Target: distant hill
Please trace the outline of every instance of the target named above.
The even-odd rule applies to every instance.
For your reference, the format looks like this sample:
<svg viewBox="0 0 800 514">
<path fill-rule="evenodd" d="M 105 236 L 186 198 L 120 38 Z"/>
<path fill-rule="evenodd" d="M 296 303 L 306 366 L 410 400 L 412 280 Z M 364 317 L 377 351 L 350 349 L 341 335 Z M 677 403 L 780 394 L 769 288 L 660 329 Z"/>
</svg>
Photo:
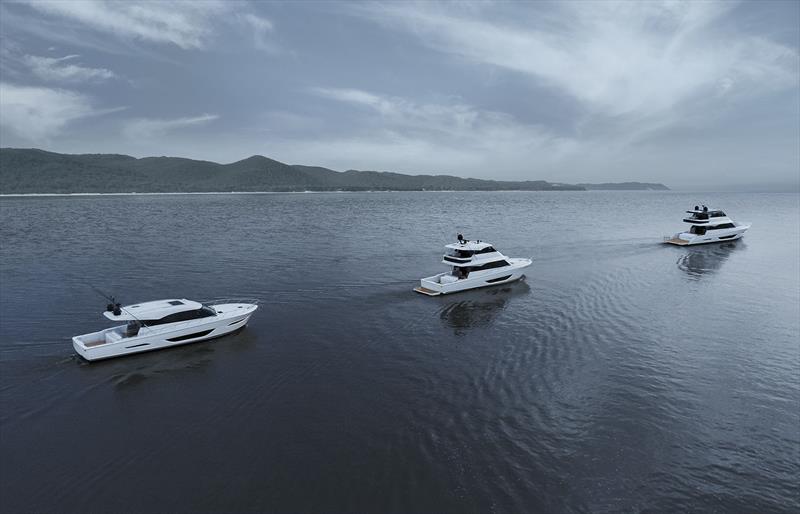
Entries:
<svg viewBox="0 0 800 514">
<path fill-rule="evenodd" d="M 670 189 L 666 186 L 659 183 L 626 182 L 625 182 L 620 183 L 607 183 L 593 184 L 585 183 L 577 185 L 587 190 L 644 190 L 665 191 Z"/>
<path fill-rule="evenodd" d="M 229 164 L 172 157 L 150 157 L 138 159 L 127 155 L 109 154 L 61 154 L 35 149 L 0 148 L 0 194 L 169 192 L 286 191 L 364 191 L 461 190 L 465 191 L 520 190 L 530 191 L 585 190 L 583 185 L 555 184 L 544 181 L 500 181 L 460 178 L 446 175 L 409 175 L 387 172 L 349 170 L 340 172 L 321 167 L 289 165 L 261 156 L 254 156 Z"/>
</svg>

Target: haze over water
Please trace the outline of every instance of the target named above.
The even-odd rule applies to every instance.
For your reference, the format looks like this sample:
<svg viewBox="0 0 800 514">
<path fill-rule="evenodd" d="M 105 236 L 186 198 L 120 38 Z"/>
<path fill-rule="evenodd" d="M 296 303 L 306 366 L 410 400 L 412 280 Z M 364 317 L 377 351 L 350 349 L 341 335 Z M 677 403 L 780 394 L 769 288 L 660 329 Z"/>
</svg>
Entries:
<svg viewBox="0 0 800 514">
<path fill-rule="evenodd" d="M 0 399 L 0 498 L 7 511 L 408 512 L 796 512 L 800 507 L 800 262 L 798 194 L 729 194 L 656 192 L 460 193 L 453 192 L 0 198 Z M 88 284 L 115 294 L 123 304 L 165 298 L 258 297 L 262 305 L 243 332 L 210 342 L 90 364 L 74 355 L 69 337 L 105 328 L 104 301 Z M 490 241 L 507 256 L 534 257 L 525 282 L 437 298 L 412 293 L 419 278 L 444 270 L 441 248 L 458 234 Z M 725 210 L 736 221 L 754 223 L 741 242 L 686 248 L 659 245 L 661 237 L 681 230 L 683 210 L 700 203 Z"/>
</svg>

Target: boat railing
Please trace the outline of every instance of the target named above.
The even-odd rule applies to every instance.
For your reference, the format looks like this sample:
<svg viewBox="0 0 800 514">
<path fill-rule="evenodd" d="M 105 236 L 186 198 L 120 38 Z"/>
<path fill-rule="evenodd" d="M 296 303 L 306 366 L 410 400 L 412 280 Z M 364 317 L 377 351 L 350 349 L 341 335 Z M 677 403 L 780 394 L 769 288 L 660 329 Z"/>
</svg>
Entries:
<svg viewBox="0 0 800 514">
<path fill-rule="evenodd" d="M 243 303 L 259 305 L 260 299 L 256 298 L 246 298 L 234 297 L 232 298 L 218 298 L 200 301 L 199 303 L 206 305 L 216 305 L 234 303 Z"/>
</svg>

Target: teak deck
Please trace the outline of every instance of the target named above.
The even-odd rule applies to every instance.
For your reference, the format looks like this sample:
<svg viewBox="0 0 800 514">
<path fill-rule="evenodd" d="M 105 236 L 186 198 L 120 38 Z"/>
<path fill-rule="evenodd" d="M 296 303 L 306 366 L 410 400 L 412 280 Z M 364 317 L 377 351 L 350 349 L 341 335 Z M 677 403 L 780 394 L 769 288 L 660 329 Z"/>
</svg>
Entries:
<svg viewBox="0 0 800 514">
<path fill-rule="evenodd" d="M 671 238 L 673 239 L 665 240 L 664 242 L 669 244 L 682 245 L 689 245 L 688 241 L 678 238 Z"/>
<path fill-rule="evenodd" d="M 416 292 L 430 296 L 436 296 L 442 294 L 441 292 L 436 291 L 432 290 L 419 286 L 412 289 Z"/>
</svg>

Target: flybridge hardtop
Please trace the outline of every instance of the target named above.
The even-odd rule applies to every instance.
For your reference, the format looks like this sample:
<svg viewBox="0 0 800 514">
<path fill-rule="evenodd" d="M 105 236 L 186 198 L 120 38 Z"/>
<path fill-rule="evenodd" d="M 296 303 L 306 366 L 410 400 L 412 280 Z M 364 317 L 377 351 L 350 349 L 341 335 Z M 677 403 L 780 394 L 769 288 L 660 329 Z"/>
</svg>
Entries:
<svg viewBox="0 0 800 514">
<path fill-rule="evenodd" d="M 727 215 L 722 210 L 705 208 L 705 210 L 696 208 L 685 212 L 692 215 L 683 219 L 684 222 L 696 224 L 704 224 L 718 221 L 718 218 L 727 218 Z"/>
<path fill-rule="evenodd" d="M 504 257 L 501 253 L 495 250 L 491 244 L 481 241 L 469 241 L 465 240 L 462 242 L 445 245 L 446 253 L 443 257 L 442 263 L 449 265 L 466 267 L 476 259 L 489 261 L 503 259 Z"/>
<path fill-rule="evenodd" d="M 256 301 L 219 300 L 205 303 L 184 299 L 166 299 L 123 306 L 112 300 L 103 314 L 108 320 L 127 323 L 96 332 L 73 337 L 73 347 L 80 356 L 90 361 L 132 354 L 212 339 L 231 333 L 244 327 L 258 307 Z"/>
<path fill-rule="evenodd" d="M 420 279 L 420 285 L 413 290 L 430 296 L 434 296 L 510 282 L 523 278 L 523 270 L 531 265 L 531 259 L 519 258 L 508 258 L 494 248 L 492 244 L 478 240 L 474 241 L 465 240 L 459 233 L 458 242 L 445 245 L 446 252 L 442 259 L 442 263 L 451 267 L 451 271 Z"/>
<path fill-rule="evenodd" d="M 105 317 L 113 321 L 130 321 L 159 320 L 166 316 L 181 312 L 202 309 L 203 303 L 185 299 L 166 299 L 125 306 L 119 306 L 115 309 L 111 309 L 107 310 L 103 313 Z"/>
<path fill-rule="evenodd" d="M 691 216 L 684 217 L 683 221 L 690 224 L 690 230 L 664 237 L 664 242 L 682 246 L 739 240 L 749 228 L 750 224 L 734 222 L 725 212 L 719 209 L 711 209 L 705 206 L 697 206 L 685 212 Z"/>
<path fill-rule="evenodd" d="M 492 248 L 492 244 L 478 240 L 475 241 L 463 240 L 456 243 L 452 243 L 445 246 L 446 249 L 461 251 L 466 251 L 479 252 L 484 251 L 487 249 Z"/>
</svg>

